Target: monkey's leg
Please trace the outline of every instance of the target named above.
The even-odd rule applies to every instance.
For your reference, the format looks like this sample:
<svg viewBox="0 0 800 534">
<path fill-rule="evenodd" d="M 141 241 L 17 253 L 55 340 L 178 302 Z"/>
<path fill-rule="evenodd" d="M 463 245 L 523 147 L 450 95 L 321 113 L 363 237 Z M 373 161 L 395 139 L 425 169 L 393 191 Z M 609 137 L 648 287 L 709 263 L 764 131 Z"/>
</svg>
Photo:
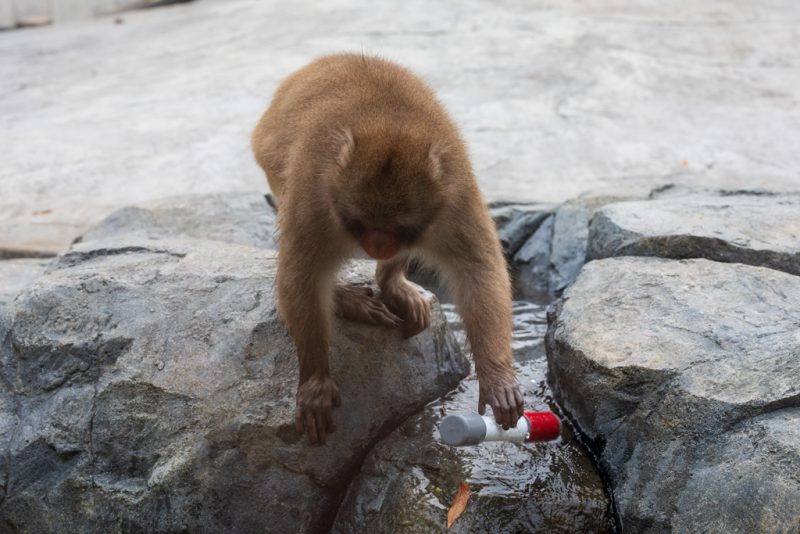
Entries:
<svg viewBox="0 0 800 534">
<path fill-rule="evenodd" d="M 406 254 L 401 254 L 389 260 L 377 262 L 376 279 L 382 293 L 382 298 L 389 309 L 403 319 L 403 335 L 407 338 L 418 334 L 430 326 L 431 318 L 431 311 L 429 303 L 420 293 L 418 289 L 408 282 L 405 277 L 410 257 Z"/>
<path fill-rule="evenodd" d="M 402 325 L 402 320 L 388 309 L 382 301 L 374 296 L 372 287 L 354 284 L 338 284 L 335 289 L 335 302 L 336 314 L 347 319 L 363 322 L 370 324 L 392 327 L 398 327 Z"/>
<path fill-rule="evenodd" d="M 326 262 L 323 247 L 306 247 L 296 236 L 297 232 L 284 232 L 278 259 L 277 285 L 278 293 L 278 306 L 282 317 L 296 346 L 299 366 L 299 382 L 296 395 L 296 410 L 295 425 L 299 433 L 307 432 L 311 443 L 325 443 L 326 434 L 334 431 L 333 408 L 341 405 L 341 397 L 337 386 L 330 376 L 328 356 L 331 333 L 335 271 L 333 262 Z"/>
</svg>

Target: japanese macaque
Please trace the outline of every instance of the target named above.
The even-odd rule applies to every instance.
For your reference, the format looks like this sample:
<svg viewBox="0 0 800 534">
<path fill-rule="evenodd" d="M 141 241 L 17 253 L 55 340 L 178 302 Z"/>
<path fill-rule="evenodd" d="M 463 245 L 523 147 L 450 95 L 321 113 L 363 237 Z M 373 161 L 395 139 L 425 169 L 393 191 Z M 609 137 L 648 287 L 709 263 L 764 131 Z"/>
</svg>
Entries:
<svg viewBox="0 0 800 534">
<path fill-rule="evenodd" d="M 496 231 L 480 193 L 460 133 L 430 88 L 410 71 L 383 59 L 351 53 L 320 58 L 286 78 L 251 136 L 255 158 L 265 172 L 278 206 L 279 245 L 277 278 L 278 308 L 296 345 L 299 362 L 299 383 L 296 398 L 296 428 L 313 442 L 324 443 L 327 435 L 334 431 L 333 408 L 341 405 L 340 393 L 329 372 L 328 356 L 333 314 L 378 325 L 401 329 L 405 337 L 415 336 L 430 325 L 430 306 L 405 276 L 411 258 L 436 268 L 453 294 L 472 349 L 479 383 L 479 413 L 489 404 L 498 423 L 508 429 L 523 413 L 523 401 L 512 364 L 511 338 L 512 322 L 510 281 Z M 377 261 L 376 279 L 380 292 L 380 299 L 367 288 L 335 283 L 340 264 L 360 249 Z"/>
</svg>

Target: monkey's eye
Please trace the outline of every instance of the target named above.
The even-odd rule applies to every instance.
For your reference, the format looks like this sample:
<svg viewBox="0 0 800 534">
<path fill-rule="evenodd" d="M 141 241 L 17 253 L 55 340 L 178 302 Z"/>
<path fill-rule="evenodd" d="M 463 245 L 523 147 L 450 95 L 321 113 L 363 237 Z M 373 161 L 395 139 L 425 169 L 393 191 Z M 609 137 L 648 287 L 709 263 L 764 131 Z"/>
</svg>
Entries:
<svg viewBox="0 0 800 534">
<path fill-rule="evenodd" d="M 341 215 L 341 220 L 343 225 L 347 232 L 357 238 L 361 237 L 365 231 L 365 228 L 361 221 L 356 218 L 349 216 L 345 215 Z"/>
<path fill-rule="evenodd" d="M 408 244 L 412 243 L 418 239 L 422 233 L 424 229 L 422 226 L 401 226 L 396 229 L 395 234 L 398 240 L 402 243 Z"/>
</svg>

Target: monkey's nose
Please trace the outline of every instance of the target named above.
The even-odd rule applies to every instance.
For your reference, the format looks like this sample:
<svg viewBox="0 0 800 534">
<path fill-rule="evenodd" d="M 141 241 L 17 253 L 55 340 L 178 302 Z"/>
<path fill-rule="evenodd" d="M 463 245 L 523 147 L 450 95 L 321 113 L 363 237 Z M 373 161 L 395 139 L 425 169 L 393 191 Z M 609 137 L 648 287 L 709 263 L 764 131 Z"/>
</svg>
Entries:
<svg viewBox="0 0 800 534">
<path fill-rule="evenodd" d="M 361 243 L 362 247 L 369 256 L 378 260 L 387 260 L 394 256 L 399 250 L 399 244 L 394 234 L 387 232 L 375 230 L 368 230 L 361 236 Z"/>
</svg>

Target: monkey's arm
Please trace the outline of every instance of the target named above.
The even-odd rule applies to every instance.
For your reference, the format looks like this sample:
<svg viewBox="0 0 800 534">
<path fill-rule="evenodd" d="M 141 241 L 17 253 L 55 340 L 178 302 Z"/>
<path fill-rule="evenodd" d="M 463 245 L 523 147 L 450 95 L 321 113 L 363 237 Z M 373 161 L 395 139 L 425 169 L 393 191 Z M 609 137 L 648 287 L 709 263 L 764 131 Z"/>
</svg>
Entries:
<svg viewBox="0 0 800 534">
<path fill-rule="evenodd" d="M 464 325 L 474 358 L 479 384 L 479 413 L 483 414 L 487 403 L 491 405 L 496 421 L 506 429 L 514 425 L 523 413 L 523 400 L 513 367 L 513 356 L 511 348 L 512 328 L 512 299 L 510 283 L 505 260 L 491 220 L 487 214 L 472 214 L 471 220 L 446 224 L 451 232 L 444 232 L 438 246 L 444 251 L 437 254 L 444 277 L 453 295 Z"/>
<path fill-rule="evenodd" d="M 333 308 L 333 292 L 336 268 L 335 255 L 327 251 L 324 243 L 312 243 L 308 236 L 314 235 L 303 231 L 303 225 L 288 223 L 282 228 L 277 277 L 278 307 L 296 346 L 299 365 L 299 381 L 296 399 L 296 428 L 299 433 L 307 432 L 311 443 L 324 443 L 326 434 L 335 431 L 332 413 L 333 407 L 342 405 L 338 388 L 330 376 L 328 356 Z"/>
</svg>

